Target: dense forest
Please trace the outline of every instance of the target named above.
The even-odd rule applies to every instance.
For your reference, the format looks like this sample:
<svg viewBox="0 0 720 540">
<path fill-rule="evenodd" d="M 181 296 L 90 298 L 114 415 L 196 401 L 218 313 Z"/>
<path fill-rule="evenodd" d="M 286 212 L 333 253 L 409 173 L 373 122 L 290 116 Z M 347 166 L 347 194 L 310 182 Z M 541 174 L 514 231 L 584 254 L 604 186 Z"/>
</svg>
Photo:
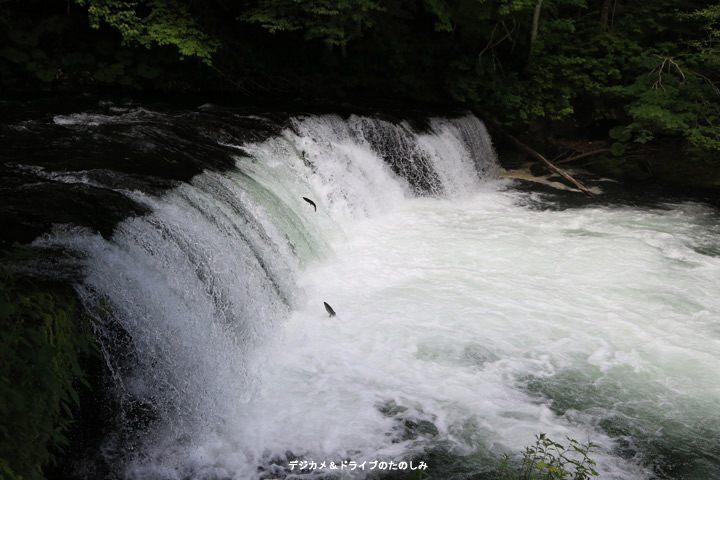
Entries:
<svg viewBox="0 0 720 540">
<path fill-rule="evenodd" d="M 76 91 L 232 94 L 247 99 L 292 99 L 371 100 L 380 98 L 458 104 L 500 124 L 527 141 L 558 152 L 573 147 L 575 154 L 591 152 L 612 172 L 627 173 L 627 158 L 635 158 L 638 168 L 652 173 L 652 164 L 676 176 L 680 156 L 694 173 L 681 175 L 715 183 L 712 171 L 720 153 L 720 3 L 704 0 L 662 0 L 642 3 L 617 0 L 246 0 L 3 0 L 0 4 L 0 72 L 5 93 Z"/>
</svg>

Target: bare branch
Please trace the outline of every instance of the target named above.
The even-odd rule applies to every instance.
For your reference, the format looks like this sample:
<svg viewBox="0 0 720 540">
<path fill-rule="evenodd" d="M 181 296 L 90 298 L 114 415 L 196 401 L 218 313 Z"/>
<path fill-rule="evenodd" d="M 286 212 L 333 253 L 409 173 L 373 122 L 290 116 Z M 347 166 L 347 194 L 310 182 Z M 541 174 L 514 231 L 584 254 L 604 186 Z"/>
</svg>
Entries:
<svg viewBox="0 0 720 540">
<path fill-rule="evenodd" d="M 566 163 L 581 159 L 587 157 L 610 151 L 610 148 L 602 148 L 586 152 L 573 156 L 559 160 L 556 160 L 555 163 Z"/>
<path fill-rule="evenodd" d="M 484 48 L 478 55 L 478 60 L 477 58 L 478 63 L 481 63 L 481 60 L 483 55 L 492 45 L 495 32 L 500 22 L 497 22 L 493 28 L 488 42 Z"/>
<path fill-rule="evenodd" d="M 702 79 L 710 85 L 711 87 L 715 92 L 715 93 L 720 94 L 720 88 L 718 88 L 714 82 L 706 76 L 697 72 L 693 71 L 691 71 L 691 73 Z"/>
<path fill-rule="evenodd" d="M 665 68 L 666 64 L 668 65 L 667 69 L 669 74 L 671 68 L 673 65 L 682 78 L 684 83 L 686 78 L 684 73 L 678 64 L 674 60 L 672 57 L 665 57 L 655 54 L 652 55 L 662 60 L 660 67 L 656 70 L 653 70 L 649 73 L 651 74 L 657 71 L 658 77 L 657 81 L 653 84 L 653 88 L 656 89 L 661 88 L 664 92 L 665 89 L 662 83 L 662 75 Z"/>
<path fill-rule="evenodd" d="M 504 21 L 500 21 L 493 27 L 489 41 L 483 49 L 478 55 L 477 60 L 478 65 L 482 63 L 482 57 L 489 49 L 491 54 L 491 58 L 493 65 L 493 70 L 497 70 L 498 68 L 503 71 L 502 65 L 497 58 L 494 51 L 496 47 L 504 41 L 513 39 L 512 33 L 515 29 L 515 26 L 509 31 Z M 506 34 L 494 41 L 494 36 L 496 31 L 501 23 Z"/>
</svg>

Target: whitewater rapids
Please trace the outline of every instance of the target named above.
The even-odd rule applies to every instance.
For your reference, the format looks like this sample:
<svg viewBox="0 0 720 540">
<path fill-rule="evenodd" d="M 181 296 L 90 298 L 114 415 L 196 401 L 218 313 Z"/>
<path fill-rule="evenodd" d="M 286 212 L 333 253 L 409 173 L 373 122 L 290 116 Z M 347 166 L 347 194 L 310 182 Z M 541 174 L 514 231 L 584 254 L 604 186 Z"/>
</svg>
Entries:
<svg viewBox="0 0 720 540">
<path fill-rule="evenodd" d="M 110 239 L 77 227 L 59 227 L 35 244 L 59 246 L 83 255 L 84 278 L 76 288 L 88 307 L 107 297 L 113 313 L 99 332 L 122 412 L 102 449 L 114 476 L 128 478 L 369 478 L 379 471 L 319 468 L 301 471 L 290 462 L 426 462 L 433 478 L 491 478 L 503 453 L 517 456 L 540 432 L 561 443 L 568 437 L 597 444 L 597 468 L 603 478 L 720 478 L 720 309 L 720 233 L 716 209 L 683 200 L 646 207 L 618 204 L 558 207 L 499 178 L 497 161 L 484 125 L 473 116 L 430 120 L 424 128 L 369 117 L 328 115 L 295 117 L 280 134 L 258 142 L 224 143 L 238 152 L 233 170 L 207 172 L 160 195 L 128 190 L 127 194 L 152 211 L 120 222 Z M 55 118 L 58 124 L 108 121 L 74 115 Z M 330 303 L 338 317 L 328 317 L 322 302 Z"/>
</svg>

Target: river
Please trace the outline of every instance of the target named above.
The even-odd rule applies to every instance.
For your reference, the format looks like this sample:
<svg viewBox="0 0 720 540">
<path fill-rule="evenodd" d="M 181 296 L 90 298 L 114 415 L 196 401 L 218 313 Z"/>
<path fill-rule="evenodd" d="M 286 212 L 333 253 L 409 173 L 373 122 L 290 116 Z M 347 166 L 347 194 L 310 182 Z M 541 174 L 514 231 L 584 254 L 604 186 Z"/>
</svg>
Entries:
<svg viewBox="0 0 720 540">
<path fill-rule="evenodd" d="M 16 239 L 31 240 L 41 258 L 34 272 L 71 281 L 88 310 L 104 301 L 111 307 L 96 330 L 104 355 L 104 393 L 112 404 L 98 440 L 76 457 L 70 477 L 149 478 L 403 478 L 422 462 L 431 478 L 492 478 L 503 452 L 517 457 L 542 432 L 555 441 L 593 441 L 600 478 L 720 478 L 720 226 L 716 206 L 690 197 L 629 195 L 620 184 L 597 178 L 587 180 L 601 194 L 597 198 L 503 177 L 483 122 L 468 114 L 405 118 L 360 112 L 264 113 L 208 104 L 178 109 L 117 100 L 31 112 L 16 110 L 3 128 L 6 228 Z"/>
</svg>

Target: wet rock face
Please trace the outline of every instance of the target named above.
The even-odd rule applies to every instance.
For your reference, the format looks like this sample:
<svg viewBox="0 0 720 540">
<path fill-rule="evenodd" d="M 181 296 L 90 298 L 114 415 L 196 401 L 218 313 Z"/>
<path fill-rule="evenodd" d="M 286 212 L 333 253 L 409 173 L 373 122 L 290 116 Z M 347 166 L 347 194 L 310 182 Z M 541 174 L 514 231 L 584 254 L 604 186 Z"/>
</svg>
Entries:
<svg viewBox="0 0 720 540">
<path fill-rule="evenodd" d="M 250 139 L 262 139 L 280 128 L 271 121 L 247 118 L 221 108 L 205 107 L 157 110 L 126 102 L 105 102 L 82 97 L 29 102 L 0 102 L 0 116 L 7 119 L 0 127 L 0 223 L 0 248 L 7 248 L 15 242 L 27 243 L 51 229 L 54 224 L 67 224 L 87 227 L 106 236 L 111 234 L 117 222 L 126 217 L 143 214 L 147 209 L 127 195 L 132 191 L 156 195 L 183 182 L 187 182 L 204 170 L 227 170 L 233 166 L 239 149 L 228 147 Z"/>
<path fill-rule="evenodd" d="M 68 186 L 38 183 L 23 186 L 18 190 L 3 190 L 2 215 L 0 226 L 3 230 L 3 243 L 9 246 L 14 242 L 27 243 L 42 234 L 49 231 L 54 224 L 73 224 L 97 230 L 104 236 L 109 236 L 118 220 L 133 215 L 145 213 L 145 207 L 109 189 L 85 185 Z"/>
</svg>

